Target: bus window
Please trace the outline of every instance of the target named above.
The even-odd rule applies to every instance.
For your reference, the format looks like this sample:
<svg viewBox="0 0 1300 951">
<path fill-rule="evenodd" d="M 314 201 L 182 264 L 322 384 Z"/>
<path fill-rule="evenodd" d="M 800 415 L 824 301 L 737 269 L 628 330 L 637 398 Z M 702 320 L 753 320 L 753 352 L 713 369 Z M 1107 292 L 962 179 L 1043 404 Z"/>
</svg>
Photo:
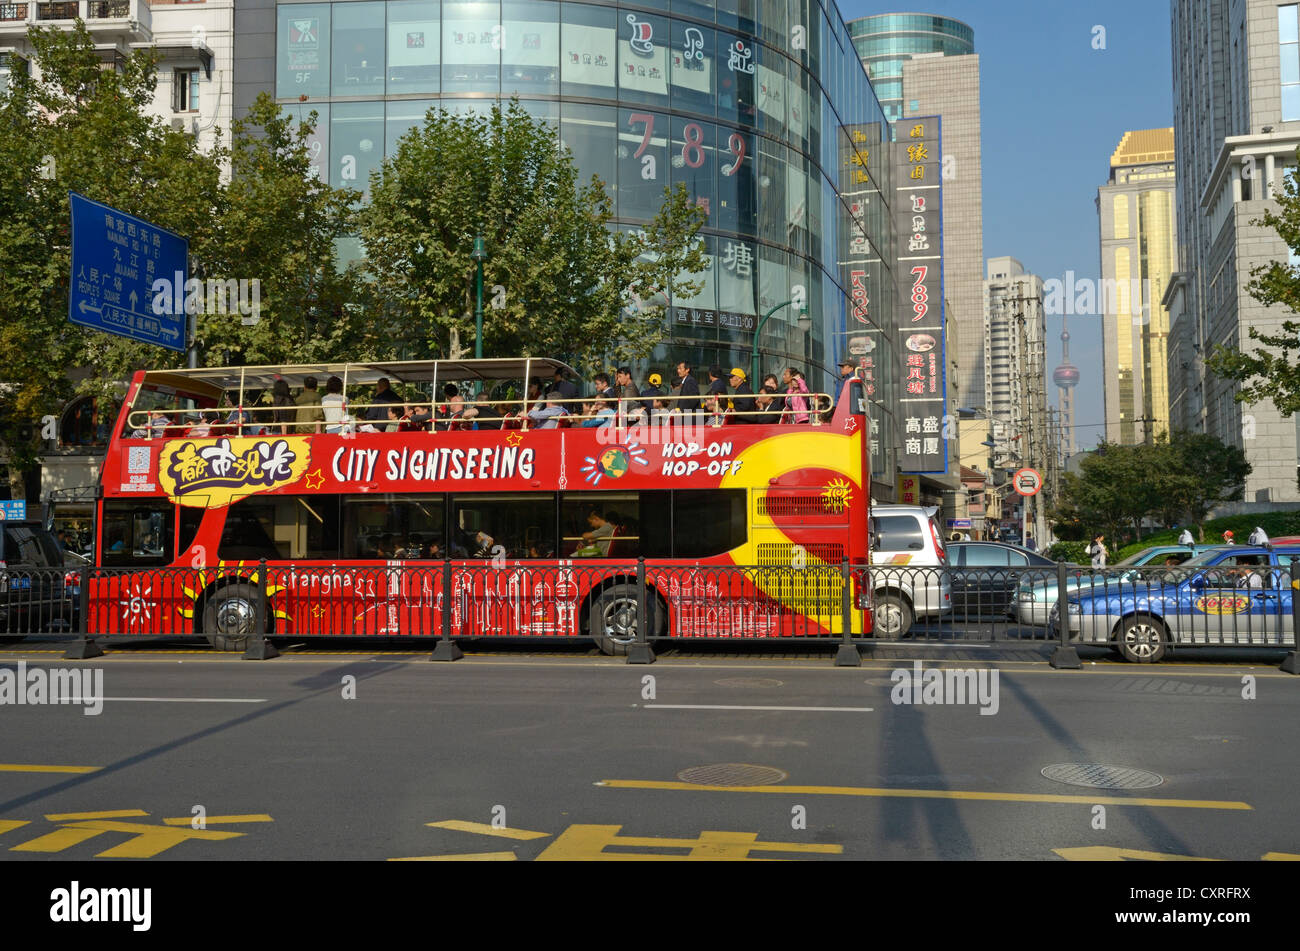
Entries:
<svg viewBox="0 0 1300 951">
<path fill-rule="evenodd" d="M 191 547 L 196 536 L 206 509 L 186 506 L 180 506 L 180 527 L 177 553 L 181 554 L 187 552 Z"/>
<path fill-rule="evenodd" d="M 744 489 L 718 489 L 714 490 L 682 490 L 674 492 L 674 515 L 673 520 L 674 556 L 681 558 L 702 558 L 723 554 L 744 544 L 747 537 L 746 494 Z"/>
<path fill-rule="evenodd" d="M 452 557 L 492 557 L 496 549 L 500 548 L 505 558 L 515 559 L 555 557 L 556 497 L 550 493 L 533 493 L 524 495 L 496 496 L 456 496 L 453 501 L 452 530 L 448 541 Z"/>
<path fill-rule="evenodd" d="M 340 557 L 339 534 L 339 497 L 335 495 L 307 496 L 254 496 L 237 501 L 229 507 L 219 547 L 219 558 L 230 561 L 281 560 L 333 560 Z"/>
<path fill-rule="evenodd" d="M 368 559 L 429 559 L 445 557 L 444 495 L 403 496 L 395 495 L 373 495 L 345 500 L 343 533 L 345 557 Z"/>
<path fill-rule="evenodd" d="M 161 501 L 105 501 L 102 534 L 104 540 L 102 562 L 104 566 L 170 565 L 174 557 L 173 542 L 175 519 L 175 506 L 168 502 Z"/>
<path fill-rule="evenodd" d="M 671 494 L 666 491 L 616 493 L 565 493 L 561 503 L 561 557 L 606 557 L 614 559 L 644 557 L 668 557 L 671 552 Z"/>
</svg>

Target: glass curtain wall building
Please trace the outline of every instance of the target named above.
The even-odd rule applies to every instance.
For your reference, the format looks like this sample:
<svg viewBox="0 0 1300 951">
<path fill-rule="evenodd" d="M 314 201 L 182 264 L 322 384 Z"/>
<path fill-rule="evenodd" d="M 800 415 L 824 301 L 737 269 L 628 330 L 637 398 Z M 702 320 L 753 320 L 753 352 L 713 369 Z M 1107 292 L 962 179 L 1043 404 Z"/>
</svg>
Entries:
<svg viewBox="0 0 1300 951">
<path fill-rule="evenodd" d="M 939 16 L 911 13 L 888 13 L 855 19 L 847 25 L 854 44 L 865 66 L 886 117 L 891 123 L 904 116 L 903 63 L 919 54 L 936 53 L 955 55 L 974 53 L 974 33 L 972 28 L 961 21 Z"/>
<path fill-rule="evenodd" d="M 761 329 L 762 370 L 807 366 L 809 387 L 826 389 L 846 339 L 851 308 L 847 261 L 870 259 L 871 314 L 890 315 L 893 307 L 886 154 L 887 124 L 838 10 L 814 0 L 647 0 L 639 4 L 437 0 L 352 0 L 330 3 L 249 1 L 274 14 L 275 59 L 249 59 L 241 79 L 250 102 L 260 73 L 287 110 L 320 115 L 316 141 L 319 174 L 332 184 L 365 188 L 369 174 L 433 105 L 452 111 L 488 110 L 496 100 L 517 96 L 529 113 L 548 120 L 574 155 L 584 177 L 601 177 L 613 200 L 618 228 L 637 228 L 657 212 L 666 187 L 682 183 L 708 215 L 705 233 L 711 262 L 699 293 L 688 299 L 671 299 L 669 338 L 649 364 L 660 371 L 684 357 L 699 365 L 747 366 L 758 322 L 767 311 L 802 295 L 813 318 L 811 331 L 800 330 L 796 306 L 780 307 Z M 882 420 L 882 438 L 893 420 Z"/>
</svg>

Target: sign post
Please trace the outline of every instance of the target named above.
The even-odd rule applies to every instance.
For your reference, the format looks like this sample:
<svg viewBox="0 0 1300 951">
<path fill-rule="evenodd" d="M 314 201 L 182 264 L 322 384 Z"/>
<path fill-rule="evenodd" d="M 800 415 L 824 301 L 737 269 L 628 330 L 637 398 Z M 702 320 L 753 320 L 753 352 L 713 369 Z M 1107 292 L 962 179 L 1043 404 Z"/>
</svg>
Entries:
<svg viewBox="0 0 1300 951">
<path fill-rule="evenodd" d="M 1038 494 L 1043 486 L 1043 477 L 1037 470 L 1030 468 L 1022 468 L 1016 472 L 1013 478 L 1013 485 L 1016 492 L 1022 496 L 1021 512 L 1021 535 L 1022 547 L 1027 547 L 1028 499 Z"/>
<path fill-rule="evenodd" d="M 71 215 L 71 269 L 69 293 L 69 320 L 75 324 L 183 352 L 187 349 L 186 287 L 188 268 L 188 240 L 114 208 L 69 191 Z M 166 280 L 167 294 L 154 294 L 154 284 Z"/>
</svg>

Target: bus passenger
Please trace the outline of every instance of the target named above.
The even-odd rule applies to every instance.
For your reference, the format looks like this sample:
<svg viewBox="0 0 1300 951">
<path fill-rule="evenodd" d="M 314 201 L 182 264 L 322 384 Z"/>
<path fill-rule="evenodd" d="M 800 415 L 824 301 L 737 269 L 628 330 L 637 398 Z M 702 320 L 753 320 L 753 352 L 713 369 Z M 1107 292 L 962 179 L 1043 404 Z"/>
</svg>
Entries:
<svg viewBox="0 0 1300 951">
<path fill-rule="evenodd" d="M 320 424 L 324 419 L 320 406 L 320 395 L 318 391 L 318 380 L 313 376 L 309 376 L 304 379 L 302 390 L 295 401 L 297 408 L 296 415 L 297 433 L 320 433 Z"/>
<path fill-rule="evenodd" d="M 603 428 L 609 426 L 615 416 L 614 410 L 602 399 L 598 399 L 584 407 L 584 414 L 594 418 L 584 420 L 581 425 L 586 428 Z"/>
<path fill-rule="evenodd" d="M 676 392 L 680 399 L 674 402 L 674 408 L 679 409 L 684 413 L 699 409 L 699 400 L 691 398 L 700 396 L 698 383 L 691 374 L 691 366 L 684 361 L 680 361 L 677 365 L 678 383 Z"/>
<path fill-rule="evenodd" d="M 282 377 L 277 377 L 272 388 L 273 421 L 274 425 L 271 431 L 277 435 L 287 435 L 293 430 L 297 420 L 297 405 L 291 397 L 288 382 Z"/>
<path fill-rule="evenodd" d="M 349 421 L 346 411 L 346 403 L 343 393 L 343 382 L 338 376 L 331 376 L 326 384 L 326 394 L 321 400 L 322 413 L 326 433 L 342 433 Z"/>
<path fill-rule="evenodd" d="M 558 428 L 558 422 L 559 418 L 569 415 L 568 411 L 557 401 L 559 397 L 549 396 L 545 408 L 532 410 L 528 413 L 528 417 L 534 421 L 540 423 L 539 429 L 553 429 Z"/>
<path fill-rule="evenodd" d="M 390 382 L 387 378 L 381 378 L 376 381 L 376 390 L 371 399 L 371 405 L 367 408 L 364 418 L 372 423 L 378 431 L 392 431 L 396 428 L 389 423 L 389 405 L 394 404 L 400 406 L 403 402 L 400 396 L 391 389 Z"/>
<path fill-rule="evenodd" d="M 781 416 L 779 400 L 775 394 L 775 390 L 765 385 L 756 396 L 754 401 L 755 405 L 756 415 L 749 418 L 751 423 L 762 424 L 776 424 L 780 422 Z"/>
<path fill-rule="evenodd" d="M 604 516 L 600 511 L 592 510 L 587 517 L 589 531 L 582 534 L 583 546 L 574 552 L 574 556 L 599 556 L 604 557 L 608 555 L 615 529 L 615 525 Z"/>
<path fill-rule="evenodd" d="M 783 379 L 786 384 L 786 417 L 784 422 L 793 424 L 808 423 L 810 419 L 808 396 L 809 391 L 801 373 L 795 367 L 787 367 L 783 374 Z"/>
<path fill-rule="evenodd" d="M 734 397 L 731 401 L 731 408 L 737 415 L 733 417 L 732 422 L 741 423 L 753 423 L 755 418 L 752 414 L 755 408 L 755 401 L 752 389 L 747 381 L 745 371 L 741 368 L 737 367 L 732 369 L 728 382 L 734 391 Z"/>
</svg>

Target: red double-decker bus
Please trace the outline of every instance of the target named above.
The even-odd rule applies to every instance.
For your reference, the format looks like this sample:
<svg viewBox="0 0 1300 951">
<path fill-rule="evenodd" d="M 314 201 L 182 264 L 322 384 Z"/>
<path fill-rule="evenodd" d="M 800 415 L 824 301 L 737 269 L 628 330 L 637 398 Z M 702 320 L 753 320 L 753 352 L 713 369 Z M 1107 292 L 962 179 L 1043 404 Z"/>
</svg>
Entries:
<svg viewBox="0 0 1300 951">
<path fill-rule="evenodd" d="M 652 637 L 826 637 L 869 632 L 869 604 L 854 580 L 850 610 L 844 610 L 845 565 L 868 565 L 866 417 L 859 380 L 850 380 L 837 398 L 813 395 L 809 423 L 776 423 L 757 409 L 708 417 L 695 401 L 665 395 L 655 408 L 633 400 L 584 414 L 579 400 L 550 400 L 573 411 L 557 423 L 537 411 L 547 399 L 529 401 L 529 383 L 574 371 L 551 359 L 514 359 L 226 368 L 138 372 L 130 384 L 102 469 L 95 567 L 87 586 L 89 635 L 205 635 L 217 649 L 242 649 L 256 630 L 260 597 L 266 636 L 501 637 L 592 637 L 606 653 L 623 653 L 635 637 L 640 603 Z M 252 403 L 258 393 L 297 391 L 310 376 L 322 395 L 291 407 Z M 370 410 L 402 398 L 391 419 L 369 420 Z M 381 377 L 400 394 L 374 395 Z M 323 402 L 327 422 L 312 421 Z"/>
</svg>

